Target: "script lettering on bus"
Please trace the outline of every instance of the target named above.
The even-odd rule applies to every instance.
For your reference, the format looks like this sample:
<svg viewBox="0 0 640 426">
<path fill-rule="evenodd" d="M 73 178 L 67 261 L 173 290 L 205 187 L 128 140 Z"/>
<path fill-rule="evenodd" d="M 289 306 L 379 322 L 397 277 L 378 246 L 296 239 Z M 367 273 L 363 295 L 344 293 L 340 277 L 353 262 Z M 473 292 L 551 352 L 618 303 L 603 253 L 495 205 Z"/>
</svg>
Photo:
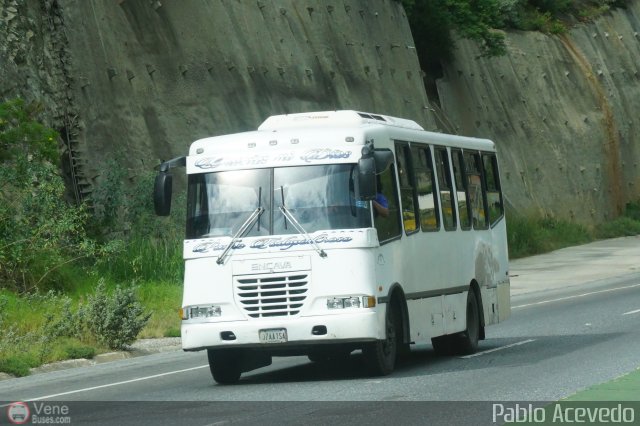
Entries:
<svg viewBox="0 0 640 426">
<path fill-rule="evenodd" d="M 272 158 L 272 161 L 277 162 L 288 162 L 294 159 L 294 153 L 292 152 L 288 152 L 290 153 L 284 153 L 276 155 Z"/>
<path fill-rule="evenodd" d="M 315 149 L 308 151 L 301 155 L 301 159 L 308 163 L 313 161 L 331 159 L 340 159 L 349 158 L 353 152 L 350 151 L 334 150 L 326 148 L 324 149 Z"/>
<path fill-rule="evenodd" d="M 256 155 L 248 158 L 232 158 L 226 159 L 221 157 L 213 158 L 203 158 L 196 161 L 194 165 L 199 168 L 207 170 L 220 168 L 221 167 L 234 167 L 257 166 L 266 164 L 269 160 L 268 156 Z"/>
<path fill-rule="evenodd" d="M 217 240 L 213 241 L 201 243 L 193 247 L 192 252 L 195 253 L 204 253 L 214 251 L 223 251 L 226 247 L 228 245 Z M 233 244 L 232 249 L 241 249 L 247 246 L 241 241 L 239 241 Z"/>
<path fill-rule="evenodd" d="M 325 233 L 317 236 L 311 240 L 309 239 L 297 237 L 279 238 L 265 238 L 254 241 L 250 246 L 250 248 L 261 249 L 276 247 L 282 250 L 287 250 L 295 246 L 308 245 L 315 243 L 344 243 L 352 241 L 352 237 L 348 236 L 331 236 Z"/>
</svg>

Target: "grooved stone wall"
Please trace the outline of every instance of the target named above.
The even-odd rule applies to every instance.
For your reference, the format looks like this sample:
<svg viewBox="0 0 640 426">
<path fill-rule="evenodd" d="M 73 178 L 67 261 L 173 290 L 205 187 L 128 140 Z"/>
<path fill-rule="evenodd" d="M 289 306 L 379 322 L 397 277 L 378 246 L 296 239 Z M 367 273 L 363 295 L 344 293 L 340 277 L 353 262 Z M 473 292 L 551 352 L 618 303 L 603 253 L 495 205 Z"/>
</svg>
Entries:
<svg viewBox="0 0 640 426">
<path fill-rule="evenodd" d="M 595 23 L 577 26 L 564 36 L 547 36 L 542 34 L 511 32 L 507 34 L 508 55 L 500 58 L 480 58 L 478 47 L 471 42 L 459 41 L 454 62 L 445 67 L 445 77 L 437 83 L 443 110 L 452 126 L 459 134 L 487 136 L 499 144 L 506 196 L 511 205 L 521 210 L 576 220 L 583 223 L 596 223 L 617 216 L 626 202 L 640 200 L 640 1 L 635 0 L 625 10 L 619 9 L 598 19 Z"/>
<path fill-rule="evenodd" d="M 255 129 L 268 115 L 315 110 L 356 109 L 415 119 L 427 128 L 435 128 L 429 113 L 419 65 L 404 10 L 394 0 L 273 0 L 40 0 L 0 0 L 0 6 L 14 15 L 9 21 L 19 32 L 33 31 L 33 40 L 64 39 L 64 47 L 48 43 L 44 50 L 54 59 L 35 81 L 25 82 L 20 73 L 27 68 L 32 72 L 39 58 L 18 63 L 13 76 L 21 83 L 19 91 L 52 107 L 50 113 L 58 129 L 64 130 L 65 142 L 74 160 L 66 167 L 74 172 L 82 193 L 88 193 L 104 167 L 104 160 L 114 156 L 128 168 L 130 177 L 152 168 L 160 160 L 186 154 L 189 143 L 201 137 Z M 34 47 L 31 51 L 16 53 L 24 57 L 40 55 L 41 50 Z M 3 56 L 13 48 L 3 45 Z"/>
<path fill-rule="evenodd" d="M 410 30 L 402 7 L 392 0 L 0 0 L 0 99 L 22 96 L 43 106 L 46 123 L 60 131 L 63 166 L 69 184 L 78 199 L 89 194 L 111 158 L 122 163 L 131 179 L 156 165 L 161 160 L 184 154 L 190 142 L 200 137 L 254 129 L 268 115 L 300 111 L 353 108 L 413 119 L 433 131 L 437 124 L 425 92 Z M 627 201 L 640 199 L 640 0 L 633 0 L 626 10 L 617 10 L 590 24 L 580 25 L 562 37 L 516 32 L 507 33 L 508 55 L 500 58 L 481 58 L 475 43 L 459 41 L 454 61 L 445 66 L 445 77 L 437 83 L 443 113 L 437 122 L 449 124 L 447 131 L 493 139 L 498 143 L 507 201 L 517 209 L 594 223 L 616 216 Z"/>
</svg>

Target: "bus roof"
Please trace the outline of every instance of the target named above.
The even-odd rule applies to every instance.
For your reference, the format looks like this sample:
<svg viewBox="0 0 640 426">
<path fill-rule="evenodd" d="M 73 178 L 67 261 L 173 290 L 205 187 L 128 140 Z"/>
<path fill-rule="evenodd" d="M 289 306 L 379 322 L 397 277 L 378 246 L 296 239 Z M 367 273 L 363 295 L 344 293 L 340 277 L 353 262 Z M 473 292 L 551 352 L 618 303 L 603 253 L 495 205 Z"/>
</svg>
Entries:
<svg viewBox="0 0 640 426">
<path fill-rule="evenodd" d="M 222 135 L 204 138 L 195 141 L 191 144 L 189 155 L 218 155 L 224 152 L 249 150 L 254 152 L 266 150 L 271 152 L 283 149 L 317 149 L 340 145 L 361 146 L 367 140 L 376 138 L 376 147 L 384 147 L 384 140 L 398 140 L 494 151 L 496 147 L 491 140 L 426 131 L 414 121 L 390 116 L 348 110 L 336 111 L 312 112 L 269 116 L 255 131 Z"/>
<path fill-rule="evenodd" d="M 312 127 L 359 127 L 366 124 L 379 124 L 400 127 L 417 130 L 425 130 L 414 121 L 410 120 L 378 114 L 367 113 L 350 110 L 339 110 L 337 111 L 331 111 L 300 113 L 293 114 L 275 115 L 268 118 L 259 126 L 258 130 L 274 130 L 305 127 L 305 128 Z"/>
</svg>

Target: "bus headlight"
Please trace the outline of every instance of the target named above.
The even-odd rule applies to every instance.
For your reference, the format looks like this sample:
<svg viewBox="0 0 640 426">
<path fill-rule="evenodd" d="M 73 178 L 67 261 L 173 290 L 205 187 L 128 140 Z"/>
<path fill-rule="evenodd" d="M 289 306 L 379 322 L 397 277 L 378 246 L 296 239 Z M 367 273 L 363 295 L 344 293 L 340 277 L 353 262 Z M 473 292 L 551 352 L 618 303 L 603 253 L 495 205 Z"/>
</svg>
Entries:
<svg viewBox="0 0 640 426">
<path fill-rule="evenodd" d="M 362 297 L 358 296 L 353 296 L 349 297 L 336 297 L 327 299 L 327 309 L 338 309 L 361 308 L 361 307 L 368 308 L 375 307 L 376 304 L 374 296 L 366 296 Z"/>
<path fill-rule="evenodd" d="M 217 305 L 203 305 L 199 306 L 189 306 L 181 309 L 181 316 L 183 320 L 191 319 L 195 319 L 199 318 L 202 319 L 221 316 L 221 307 Z"/>
<path fill-rule="evenodd" d="M 347 298 L 343 299 L 344 303 L 344 308 L 360 308 L 361 304 L 361 301 L 359 297 L 349 297 L 351 298 Z"/>
</svg>

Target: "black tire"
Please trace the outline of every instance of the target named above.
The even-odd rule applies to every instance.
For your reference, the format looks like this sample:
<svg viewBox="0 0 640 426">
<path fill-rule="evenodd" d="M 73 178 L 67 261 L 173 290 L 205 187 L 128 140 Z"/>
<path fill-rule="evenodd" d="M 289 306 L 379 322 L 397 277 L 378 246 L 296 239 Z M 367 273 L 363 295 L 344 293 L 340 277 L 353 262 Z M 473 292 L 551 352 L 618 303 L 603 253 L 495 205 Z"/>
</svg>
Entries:
<svg viewBox="0 0 640 426">
<path fill-rule="evenodd" d="M 453 351 L 452 344 L 452 336 L 448 335 L 444 335 L 446 336 L 442 336 L 436 337 L 431 339 L 432 345 L 436 354 L 440 356 L 447 356 L 452 355 Z"/>
<path fill-rule="evenodd" d="M 240 354 L 232 350 L 217 350 L 219 351 L 207 349 L 209 366 L 213 379 L 220 384 L 234 384 L 238 382 L 241 375 L 240 360 Z"/>
<path fill-rule="evenodd" d="M 385 328 L 386 338 L 367 345 L 363 348 L 363 357 L 368 370 L 372 375 L 379 376 L 388 375 L 394 370 L 398 352 L 398 340 L 402 338 L 398 332 L 400 319 L 398 309 L 391 303 L 387 308 Z"/>
<path fill-rule="evenodd" d="M 468 293 L 466 309 L 466 320 L 467 326 L 465 331 L 453 335 L 452 344 L 452 348 L 455 354 L 464 355 L 475 353 L 477 351 L 481 328 L 478 302 L 474 291 L 471 288 Z"/>
</svg>

